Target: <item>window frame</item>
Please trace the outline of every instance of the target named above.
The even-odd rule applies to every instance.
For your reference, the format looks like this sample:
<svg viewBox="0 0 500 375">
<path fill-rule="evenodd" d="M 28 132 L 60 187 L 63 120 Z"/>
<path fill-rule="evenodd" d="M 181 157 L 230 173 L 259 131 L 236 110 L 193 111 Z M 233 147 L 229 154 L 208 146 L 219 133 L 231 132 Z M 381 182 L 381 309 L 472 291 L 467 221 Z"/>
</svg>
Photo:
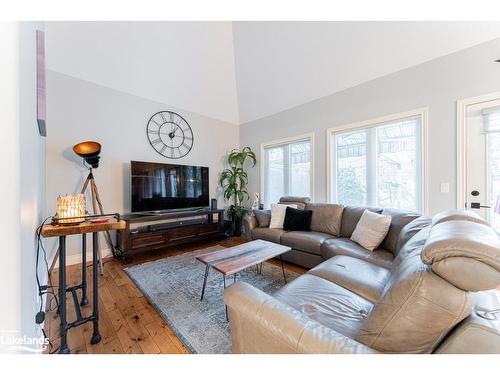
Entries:
<svg viewBox="0 0 500 375">
<path fill-rule="evenodd" d="M 329 128 L 326 131 L 326 142 L 327 156 L 326 165 L 327 187 L 327 201 L 332 204 L 335 196 L 335 179 L 337 161 L 336 150 L 336 142 L 333 142 L 335 134 L 370 128 L 375 128 L 382 125 L 412 117 L 420 117 L 421 121 L 420 128 L 420 138 L 421 158 L 420 162 L 421 176 L 420 186 L 421 214 L 428 214 L 429 210 L 428 203 L 428 132 L 428 107 L 421 108 L 405 112 L 396 113 L 376 118 Z"/>
<path fill-rule="evenodd" d="M 260 181 L 259 192 L 260 202 L 265 205 L 266 200 L 265 193 L 266 195 L 265 181 L 267 166 L 267 162 L 265 149 L 280 146 L 296 143 L 302 141 L 310 141 L 310 197 L 311 201 L 314 201 L 315 172 L 315 141 L 314 132 L 311 132 L 295 136 L 274 140 L 260 144 L 260 155 L 259 160 L 261 161 L 259 166 L 260 170 Z"/>
</svg>

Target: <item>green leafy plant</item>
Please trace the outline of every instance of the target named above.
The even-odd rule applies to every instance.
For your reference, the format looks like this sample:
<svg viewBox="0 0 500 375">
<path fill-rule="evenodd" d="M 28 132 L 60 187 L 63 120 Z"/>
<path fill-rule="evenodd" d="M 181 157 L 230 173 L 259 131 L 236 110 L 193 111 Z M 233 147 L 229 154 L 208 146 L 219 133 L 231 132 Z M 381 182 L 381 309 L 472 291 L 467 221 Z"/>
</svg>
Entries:
<svg viewBox="0 0 500 375">
<path fill-rule="evenodd" d="M 253 168 L 256 164 L 256 158 L 255 154 L 250 147 L 245 147 L 241 150 L 237 149 L 232 150 L 227 157 L 228 168 L 224 169 L 219 177 L 220 184 L 224 191 L 224 197 L 229 201 L 233 201 L 229 210 L 233 223 L 237 220 L 241 220 L 247 211 L 244 206 L 244 202 L 250 198 L 247 189 L 248 179 L 248 175 L 245 170 L 245 166 L 250 163 Z"/>
</svg>

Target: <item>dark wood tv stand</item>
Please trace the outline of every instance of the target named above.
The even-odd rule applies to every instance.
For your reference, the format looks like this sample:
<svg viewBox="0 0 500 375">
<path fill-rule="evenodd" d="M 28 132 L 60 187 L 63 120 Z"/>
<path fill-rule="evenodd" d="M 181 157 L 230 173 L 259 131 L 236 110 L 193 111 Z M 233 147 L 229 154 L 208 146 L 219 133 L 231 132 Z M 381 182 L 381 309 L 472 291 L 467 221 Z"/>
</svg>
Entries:
<svg viewBox="0 0 500 375">
<path fill-rule="evenodd" d="M 130 260 L 133 255 L 144 252 L 162 249 L 173 246 L 208 239 L 222 238 L 224 234 L 223 214 L 224 210 L 213 210 L 207 209 L 186 210 L 156 213 L 134 213 L 120 216 L 126 223 L 125 230 L 117 232 L 117 255 L 122 257 L 126 260 Z"/>
</svg>

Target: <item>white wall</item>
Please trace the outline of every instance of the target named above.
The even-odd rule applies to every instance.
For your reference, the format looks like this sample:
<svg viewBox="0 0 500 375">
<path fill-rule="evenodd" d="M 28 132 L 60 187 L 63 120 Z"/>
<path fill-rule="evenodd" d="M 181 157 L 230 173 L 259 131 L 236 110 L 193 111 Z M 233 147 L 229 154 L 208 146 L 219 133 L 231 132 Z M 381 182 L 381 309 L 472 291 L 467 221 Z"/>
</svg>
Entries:
<svg viewBox="0 0 500 375">
<path fill-rule="evenodd" d="M 231 22 L 152 22 L 72 22 L 46 22 L 47 58 L 47 67 L 52 70 L 155 101 L 172 105 L 178 108 L 234 123 L 238 123 L 238 106 L 236 90 L 232 26 Z"/>
<path fill-rule="evenodd" d="M 47 214 L 45 203 L 46 198 L 45 183 L 45 146 L 46 140 L 39 135 L 36 115 L 36 29 L 43 30 L 44 26 L 43 22 L 22 22 L 20 28 L 20 68 L 19 72 L 20 92 L 19 102 L 20 116 L 20 159 L 21 180 L 20 192 L 21 244 L 22 264 L 21 275 L 22 323 L 21 332 L 28 336 L 33 337 L 40 333 L 34 323 L 35 315 L 38 310 L 39 299 L 35 281 L 35 270 L 36 244 L 35 231 Z M 41 273 L 41 283 L 45 284 L 48 276 L 42 272 L 47 270 L 42 261 L 39 266 Z"/>
<path fill-rule="evenodd" d="M 210 167 L 210 196 L 218 199 L 220 208 L 223 205 L 217 182 L 218 173 L 223 169 L 223 158 L 227 152 L 238 146 L 238 126 L 186 111 L 168 105 L 125 93 L 49 70 L 47 76 L 47 205 L 49 212 L 55 212 L 57 195 L 78 193 L 88 172 L 82 166 L 82 160 L 72 152 L 72 146 L 80 141 L 95 140 L 102 144 L 101 164 L 94 174 L 104 207 L 106 212 L 130 213 L 129 170 L 130 161 L 134 160 L 206 166 Z M 181 159 L 172 161 L 159 155 L 149 144 L 146 134 L 146 124 L 151 115 L 160 110 L 172 110 L 182 115 L 192 127 L 195 139 L 193 148 L 189 154 Z M 79 261 L 79 243 L 77 238 L 68 238 L 68 262 Z M 86 202 L 90 203 L 89 195 Z M 105 242 L 101 240 L 103 247 Z"/>
<path fill-rule="evenodd" d="M 0 217 L 0 227 L 2 242 L 0 249 L 2 261 L 0 265 L 0 284 L 3 301 L 0 311 L 0 335 L 5 335 L 4 331 L 13 330 L 18 331 L 21 327 L 20 313 L 21 309 L 21 301 L 20 292 L 21 288 L 20 273 L 21 269 L 19 215 L 19 195 L 20 178 L 19 161 L 20 157 L 19 150 L 19 129 L 18 92 L 19 26 L 14 22 L 8 23 L 0 22 L 0 54 L 1 58 L 0 73 L 0 101 L 2 105 L 0 109 L 0 120 L 2 132 L 2 138 L 7 140 L 0 149 L 0 160 L 10 160 L 2 166 L 2 182 L 0 186 L 0 196 L 9 198 L 4 200 L 2 207 L 3 213 Z M 8 349 L 0 345 L 0 353 Z"/>
<path fill-rule="evenodd" d="M 500 91 L 500 64 L 492 61 L 500 57 L 500 38 L 486 43 L 433 60 L 429 62 L 382 77 L 343 91 L 240 126 L 240 144 L 258 150 L 261 143 L 286 137 L 312 132 L 316 134 L 315 151 L 315 200 L 320 202 L 327 200 L 326 159 L 326 129 L 333 127 L 425 107 L 429 107 L 429 201 L 430 213 L 454 207 L 456 203 L 456 100 L 488 93 Z M 249 176 L 249 192 L 259 191 L 259 167 L 251 170 Z M 439 188 L 441 182 L 450 182 L 451 193 L 440 193 Z"/>
<path fill-rule="evenodd" d="M 20 336 L 39 337 L 40 333 L 34 321 L 38 306 L 38 295 L 35 278 L 35 267 L 36 247 L 35 232 L 45 213 L 45 153 L 44 148 L 45 140 L 39 136 L 36 118 L 36 29 L 43 29 L 43 22 L 22 22 L 20 23 L 2 24 L 0 33 L 2 49 L 1 89 L 2 115 L 1 114 L 3 144 L 0 152 L 3 163 L 2 172 L 1 196 L 4 197 L 2 219 L 6 219 L 2 226 L 2 242 L 1 282 L 3 302 L 1 312 L 0 329 L 16 330 Z M 41 274 L 41 282 L 46 283 L 46 275 Z"/>
</svg>

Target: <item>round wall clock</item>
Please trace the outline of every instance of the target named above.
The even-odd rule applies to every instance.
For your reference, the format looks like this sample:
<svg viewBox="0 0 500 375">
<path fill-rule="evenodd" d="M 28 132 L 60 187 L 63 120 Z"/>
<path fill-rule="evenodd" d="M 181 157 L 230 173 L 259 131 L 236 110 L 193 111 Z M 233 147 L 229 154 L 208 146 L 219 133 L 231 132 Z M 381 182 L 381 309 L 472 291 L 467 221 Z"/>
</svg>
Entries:
<svg viewBox="0 0 500 375">
<path fill-rule="evenodd" d="M 189 153 L 193 146 L 194 140 L 192 129 L 186 120 L 177 113 L 169 111 L 160 111 L 151 116 L 147 124 L 147 135 L 150 143 L 154 150 L 166 158 L 177 159 L 181 158 Z"/>
</svg>

